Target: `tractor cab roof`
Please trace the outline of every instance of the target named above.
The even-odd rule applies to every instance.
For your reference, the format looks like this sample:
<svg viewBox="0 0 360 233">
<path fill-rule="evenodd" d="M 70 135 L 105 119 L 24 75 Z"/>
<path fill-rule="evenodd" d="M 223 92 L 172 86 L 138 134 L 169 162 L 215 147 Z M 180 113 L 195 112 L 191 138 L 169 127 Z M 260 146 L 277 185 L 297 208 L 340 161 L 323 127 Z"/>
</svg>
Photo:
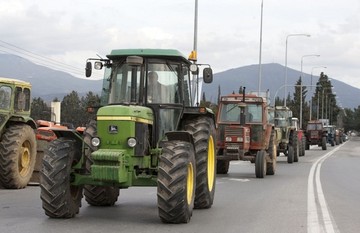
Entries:
<svg viewBox="0 0 360 233">
<path fill-rule="evenodd" d="M 24 86 L 31 87 L 31 84 L 28 82 L 16 79 L 1 77 L 0 78 L 0 83 L 4 83 L 20 86 Z"/>
<path fill-rule="evenodd" d="M 231 95 L 223 96 L 221 97 L 221 101 L 224 102 L 243 102 L 243 94 L 229 94 Z M 245 103 L 261 103 L 266 102 L 263 97 L 260 97 L 256 95 L 252 94 L 245 94 Z"/>
<path fill-rule="evenodd" d="M 179 59 L 189 64 L 190 64 L 190 61 L 181 53 L 177 50 L 171 49 L 115 49 L 117 50 L 112 50 L 110 54 L 106 56 L 110 59 L 115 59 L 118 57 L 136 56 L 147 57 L 155 57 L 171 59 Z"/>
</svg>

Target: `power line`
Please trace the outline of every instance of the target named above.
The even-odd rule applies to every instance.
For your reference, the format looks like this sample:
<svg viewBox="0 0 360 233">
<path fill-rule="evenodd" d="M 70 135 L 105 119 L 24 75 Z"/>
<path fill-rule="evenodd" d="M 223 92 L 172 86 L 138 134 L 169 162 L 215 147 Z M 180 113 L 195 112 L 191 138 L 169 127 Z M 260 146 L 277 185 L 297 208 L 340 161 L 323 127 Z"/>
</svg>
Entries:
<svg viewBox="0 0 360 233">
<path fill-rule="evenodd" d="M 3 46 L 5 45 L 0 45 L 0 46 L 5 48 L 16 52 L 44 62 L 70 70 L 73 72 L 79 72 L 80 69 L 77 67 L 72 66 L 55 60 L 32 52 L 27 50 L 11 44 L 1 40 L 0 41 L 1 42 L 7 45 L 11 46 L 12 47 Z M 15 48 L 10 48 L 13 47 Z"/>
<path fill-rule="evenodd" d="M 1 50 L 0 51 L 11 54 L 14 54 L 26 59 L 30 59 L 28 57 L 37 60 L 36 63 L 43 66 L 54 69 L 62 71 L 68 73 L 70 73 L 82 76 L 84 75 L 84 73 L 83 69 L 52 59 L 36 53 L 30 51 L 2 40 L 0 40 L 1 44 L 2 43 L 6 45 L 0 45 L 0 47 L 2 47 L 8 50 L 12 51 L 12 52 Z M 27 57 L 24 57 L 18 54 L 21 54 L 27 56 Z"/>
</svg>

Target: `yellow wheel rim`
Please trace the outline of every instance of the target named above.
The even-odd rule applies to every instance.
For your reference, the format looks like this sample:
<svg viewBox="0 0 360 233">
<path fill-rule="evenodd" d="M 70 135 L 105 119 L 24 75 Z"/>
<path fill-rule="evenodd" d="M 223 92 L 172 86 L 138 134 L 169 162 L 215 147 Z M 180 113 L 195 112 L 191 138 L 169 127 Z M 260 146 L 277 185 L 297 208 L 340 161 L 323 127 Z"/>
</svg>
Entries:
<svg viewBox="0 0 360 233">
<path fill-rule="evenodd" d="M 215 173 L 215 157 L 214 142 L 213 138 L 210 134 L 208 145 L 208 156 L 207 167 L 207 171 L 208 187 L 209 191 L 212 191 L 214 185 Z"/>
<path fill-rule="evenodd" d="M 193 164 L 191 163 L 189 163 L 187 167 L 187 201 L 188 205 L 190 205 L 192 201 L 193 197 L 194 185 L 194 173 Z"/>
<path fill-rule="evenodd" d="M 276 160 L 277 154 L 277 149 L 276 145 L 273 145 L 273 156 L 274 160 Z"/>
<path fill-rule="evenodd" d="M 24 142 L 21 148 L 19 159 L 18 168 L 19 166 L 19 172 L 22 177 L 26 176 L 29 171 L 31 162 L 31 148 L 30 143 L 26 141 L 27 142 Z"/>
</svg>

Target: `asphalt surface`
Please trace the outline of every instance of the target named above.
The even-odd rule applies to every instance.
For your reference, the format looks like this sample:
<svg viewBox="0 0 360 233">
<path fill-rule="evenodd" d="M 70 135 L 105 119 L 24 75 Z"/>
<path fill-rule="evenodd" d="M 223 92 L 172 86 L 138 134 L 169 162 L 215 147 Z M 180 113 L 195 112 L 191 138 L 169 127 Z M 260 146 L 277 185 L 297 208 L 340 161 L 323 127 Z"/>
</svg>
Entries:
<svg viewBox="0 0 360 233">
<path fill-rule="evenodd" d="M 215 200 L 212 208 L 203 210 L 194 210 L 190 223 L 186 224 L 163 224 L 158 217 L 156 191 L 156 187 L 138 188 L 121 189 L 119 199 L 114 207 L 97 207 L 89 206 L 83 198 L 81 212 L 73 219 L 51 219 L 46 216 L 41 206 L 39 186 L 30 186 L 21 190 L 12 190 L 0 189 L 0 232 L 13 233 L 52 232 L 56 233 L 105 232 L 145 232 L 149 233 L 174 232 L 180 233 L 203 232 L 209 233 L 255 232 L 298 232 L 360 232 L 360 177 L 359 173 L 360 155 L 360 138 L 356 137 L 347 142 L 335 147 L 328 146 L 328 150 L 323 151 L 315 145 L 300 158 L 298 163 L 288 164 L 284 155 L 278 157 L 276 174 L 272 176 L 267 176 L 263 179 L 256 179 L 254 165 L 248 162 L 238 161 L 231 162 L 229 174 L 217 176 Z"/>
</svg>

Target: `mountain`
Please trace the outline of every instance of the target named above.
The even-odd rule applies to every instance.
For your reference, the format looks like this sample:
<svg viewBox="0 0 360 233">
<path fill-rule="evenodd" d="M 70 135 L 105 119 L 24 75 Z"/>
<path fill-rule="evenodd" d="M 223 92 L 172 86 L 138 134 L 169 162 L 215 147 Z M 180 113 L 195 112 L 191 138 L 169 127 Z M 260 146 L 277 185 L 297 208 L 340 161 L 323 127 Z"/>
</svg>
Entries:
<svg viewBox="0 0 360 233">
<path fill-rule="evenodd" d="M 7 54 L 0 54 L 0 77 L 14 78 L 30 82 L 32 85 L 32 96 L 41 98 L 47 101 L 51 101 L 56 97 L 61 100 L 66 95 L 75 90 L 80 96 L 90 91 L 96 93 L 100 93 L 102 85 L 102 80 L 83 79 L 75 77 L 65 72 L 51 69 L 34 63 L 19 56 Z M 240 86 L 245 86 L 247 91 L 258 91 L 258 65 L 250 65 L 232 69 L 214 74 L 214 80 L 212 84 L 204 84 L 203 87 L 207 99 L 213 102 L 217 101 L 218 86 L 220 85 L 222 95 L 232 93 L 233 91 L 238 92 Z M 284 98 L 284 66 L 274 63 L 262 64 L 262 71 L 261 90 L 265 90 L 269 89 L 271 97 L 272 102 L 275 95 Z M 360 101 L 353 97 L 360 96 L 360 89 L 359 89 L 332 78 L 331 82 L 342 106 L 348 108 L 356 108 L 360 105 Z M 288 68 L 288 85 L 294 85 L 300 76 L 300 71 Z M 311 79 L 310 74 L 303 73 L 303 85 L 310 85 Z M 288 86 L 286 90 L 292 94 L 294 91 L 295 87 Z M 319 76 L 313 76 L 312 83 L 314 86 L 318 80 Z"/>
<path fill-rule="evenodd" d="M 217 102 L 218 88 L 220 85 L 221 95 L 229 94 L 233 92 L 238 93 L 240 86 L 246 87 L 246 92 L 251 91 L 258 91 L 259 65 L 250 65 L 232 69 L 214 74 L 214 79 L 212 84 L 204 84 L 202 90 L 206 94 L 206 99 L 212 102 Z M 283 98 L 285 90 L 284 88 L 285 82 L 285 67 L 279 64 L 273 63 L 268 64 L 262 64 L 261 91 L 269 90 L 272 103 L 276 96 L 277 97 Z M 332 77 L 331 82 L 334 88 L 333 91 L 339 97 L 337 101 L 341 103 L 343 108 L 356 108 L 360 105 L 360 101 L 353 97 L 360 96 L 360 89 L 347 84 L 333 78 Z M 293 94 L 295 87 L 289 85 L 295 85 L 302 72 L 289 68 L 288 67 L 287 76 L 287 92 Z M 310 74 L 303 73 L 302 77 L 303 85 L 315 85 L 320 77 L 313 75 L 312 79 Z M 310 93 L 311 87 L 307 87 L 308 93 Z M 312 87 L 313 93 L 316 87 Z"/>
</svg>

